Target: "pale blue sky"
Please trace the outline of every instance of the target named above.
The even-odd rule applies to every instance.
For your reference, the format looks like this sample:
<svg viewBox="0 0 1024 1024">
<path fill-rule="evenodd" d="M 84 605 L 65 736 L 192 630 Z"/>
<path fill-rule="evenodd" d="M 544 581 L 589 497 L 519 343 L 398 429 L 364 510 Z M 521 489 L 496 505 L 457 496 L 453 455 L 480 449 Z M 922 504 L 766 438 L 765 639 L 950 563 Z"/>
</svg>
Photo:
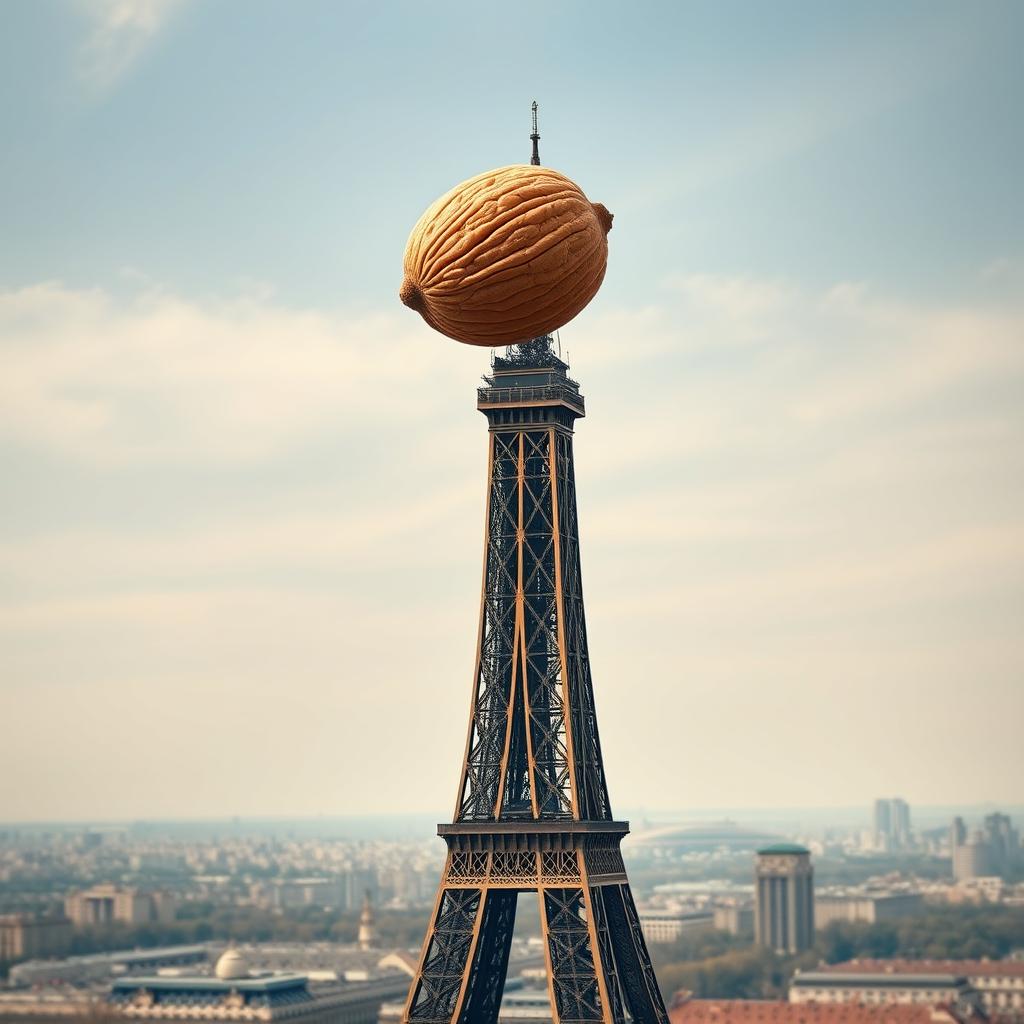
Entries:
<svg viewBox="0 0 1024 1024">
<path fill-rule="evenodd" d="M 660 807 L 854 804 L 888 792 L 926 803 L 1023 799 L 1024 646 L 1019 636 L 1024 592 L 1024 200 L 1024 6 L 1016 3 L 447 4 L 164 0 L 12 0 L 0 12 L 0 499 L 0 775 L 25 781 L 0 795 L 0 818 L 316 813 L 449 808 L 461 754 L 476 613 L 485 442 L 472 391 L 487 356 L 434 335 L 396 301 L 405 235 L 428 202 L 466 176 L 529 156 L 529 101 L 541 102 L 541 156 L 616 213 L 605 287 L 562 337 L 592 412 L 577 430 L 585 575 L 599 701 L 614 801 Z M 419 730 L 429 718 L 443 755 L 418 763 Z"/>
<path fill-rule="evenodd" d="M 619 266 L 607 285 L 608 299 L 632 302 L 655 287 L 666 270 L 786 275 L 826 285 L 836 278 L 877 279 L 918 292 L 973 293 L 979 265 L 1022 254 L 1020 60 L 1024 13 L 1019 4 L 624 4 L 546 3 L 490 4 L 226 2 L 167 4 L 164 24 L 113 82 L 81 52 L 90 21 L 67 2 L 6 4 L 0 50 L 0 112 L 5 136 L 2 281 L 19 284 L 56 276 L 70 284 L 116 286 L 125 266 L 188 293 L 219 291 L 244 279 L 268 282 L 284 303 L 376 306 L 390 301 L 394 286 L 383 272 L 426 202 L 477 168 L 523 160 L 529 99 L 542 101 L 543 157 L 616 201 Z"/>
</svg>

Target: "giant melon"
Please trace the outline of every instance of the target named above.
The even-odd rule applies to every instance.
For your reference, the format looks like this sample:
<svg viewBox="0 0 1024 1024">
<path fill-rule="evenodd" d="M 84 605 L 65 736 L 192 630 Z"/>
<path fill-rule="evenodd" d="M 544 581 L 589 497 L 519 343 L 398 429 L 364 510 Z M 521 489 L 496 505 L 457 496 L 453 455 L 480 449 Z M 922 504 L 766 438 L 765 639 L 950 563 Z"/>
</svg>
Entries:
<svg viewBox="0 0 1024 1024">
<path fill-rule="evenodd" d="M 489 171 L 461 183 L 429 207 L 412 230 L 406 248 L 400 298 L 436 330 L 456 340 L 473 345 L 499 346 L 517 343 L 546 334 L 567 323 L 591 301 L 604 278 L 607 256 L 607 236 L 613 217 L 602 204 L 592 204 L 574 182 L 550 168 L 531 165 L 514 165 Z"/>
</svg>

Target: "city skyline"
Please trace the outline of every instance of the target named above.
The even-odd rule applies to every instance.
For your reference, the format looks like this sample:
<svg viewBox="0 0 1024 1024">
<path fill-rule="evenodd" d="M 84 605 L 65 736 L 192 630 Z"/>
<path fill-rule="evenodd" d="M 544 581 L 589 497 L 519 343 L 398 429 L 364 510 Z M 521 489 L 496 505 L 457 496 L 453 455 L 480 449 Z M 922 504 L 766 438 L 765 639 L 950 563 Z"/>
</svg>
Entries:
<svg viewBox="0 0 1024 1024">
<path fill-rule="evenodd" d="M 0 821 L 299 815 L 452 807 L 465 725 L 479 597 L 486 426 L 472 405 L 488 356 L 435 336 L 397 303 L 404 237 L 427 202 L 472 172 L 528 158 L 529 101 L 540 101 L 541 155 L 615 213 L 606 283 L 592 305 L 560 335 L 589 405 L 576 437 L 583 570 L 596 698 L 613 807 L 686 808 L 863 805 L 894 791 L 916 807 L 977 802 L 1010 812 L 1023 799 L 1021 644 L 1024 228 L 1019 7 L 908 3 L 898 10 L 744 6 L 744 33 L 709 5 L 650 4 L 639 13 L 523 4 L 518 18 L 308 3 L 299 15 L 277 5 L 127 0 L 12 5 L 0 46 L 0 127 L 13 146 L 0 172 L 0 337 L 6 370 L 0 379 L 0 775 Z M 425 758 L 425 723 L 441 756 Z"/>
<path fill-rule="evenodd" d="M 440 805 L 434 809 L 356 814 L 340 812 L 309 815 L 267 814 L 114 818 L 99 816 L 59 819 L 34 818 L 0 820 L 0 829 L 30 833 L 51 828 L 63 832 L 146 829 L 202 834 L 208 829 L 239 829 L 248 834 L 276 834 L 277 829 L 286 829 L 285 834 L 345 837 L 421 838 L 425 827 L 432 827 L 448 810 Z M 870 805 L 828 806 L 793 806 L 656 808 L 625 805 L 616 808 L 630 823 L 633 834 L 670 825 L 758 825 L 776 830 L 780 835 L 819 835 L 860 831 L 865 839 L 873 836 Z M 1024 805 L 991 802 L 951 805 L 915 805 L 913 834 L 945 832 L 954 818 L 962 816 L 970 827 L 980 826 L 989 814 L 1007 813 L 1014 821 L 1024 821 Z"/>
<path fill-rule="evenodd" d="M 345 994 L 367 1011 L 378 1005 L 377 1024 L 398 1020 L 419 959 L 412 944 L 436 917 L 434 893 L 443 851 L 422 820 L 404 836 L 333 834 L 307 827 L 251 828 L 236 820 L 220 831 L 135 823 L 123 829 L 43 828 L 27 833 L 0 827 L 0 961 L 2 1010 L 12 1019 L 36 1019 L 41 1011 L 117 1002 L 130 989 L 201 996 L 202 1015 L 209 1017 L 220 997 L 230 1006 L 225 980 L 297 984 L 303 974 L 321 999 Z M 881 850 L 872 828 L 834 828 L 819 840 L 776 837 L 763 827 L 657 827 L 623 844 L 626 866 L 636 882 L 636 922 L 651 955 L 657 985 L 675 1010 L 691 999 L 728 998 L 732 1013 L 766 1007 L 760 1000 L 889 1003 L 973 1004 L 1004 1024 L 1022 1020 L 1024 964 L 1018 956 L 1024 919 L 1024 853 L 1018 832 L 1006 814 L 991 814 L 984 821 L 988 852 L 965 846 L 963 819 Z M 537 900 L 518 891 L 517 921 L 503 1012 L 527 1007 L 537 1024 L 552 1020 Z"/>
</svg>

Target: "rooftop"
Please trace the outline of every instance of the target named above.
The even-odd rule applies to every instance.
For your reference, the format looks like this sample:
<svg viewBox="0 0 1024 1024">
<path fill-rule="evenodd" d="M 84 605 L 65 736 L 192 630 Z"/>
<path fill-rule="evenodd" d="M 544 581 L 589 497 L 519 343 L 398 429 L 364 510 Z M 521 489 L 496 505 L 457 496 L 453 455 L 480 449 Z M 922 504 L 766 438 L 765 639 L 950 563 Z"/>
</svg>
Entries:
<svg viewBox="0 0 1024 1024">
<path fill-rule="evenodd" d="M 926 1006 L 894 1005 L 877 1007 L 854 1004 L 835 1004 L 827 1005 L 811 1003 L 797 1004 L 779 1001 L 686 999 L 673 1006 L 669 1013 L 670 1024 L 810 1024 L 941 1024 L 964 1024 L 969 1018 L 953 1008 L 937 1008 Z"/>
<path fill-rule="evenodd" d="M 185 992 L 228 993 L 232 991 L 267 993 L 306 987 L 307 975 L 289 973 L 250 977 L 226 979 L 205 976 L 198 977 L 140 976 L 114 981 L 111 992 L 115 994 L 145 989 L 154 993 L 165 992 Z"/>
<path fill-rule="evenodd" d="M 797 855 L 807 855 L 811 852 L 806 848 L 798 844 L 786 842 L 782 842 L 759 848 L 756 852 L 760 855 L 784 854 Z"/>
<path fill-rule="evenodd" d="M 946 974 L 964 975 L 969 977 L 984 976 L 992 977 L 1003 976 L 1024 978 L 1024 960 L 950 959 L 856 959 L 840 963 L 820 966 L 818 972 L 846 974 L 857 974 L 870 973 L 891 975 L 915 974 L 919 975 Z"/>
<path fill-rule="evenodd" d="M 663 920 L 668 921 L 682 921 L 712 919 L 715 915 L 709 910 L 682 910 L 660 909 L 647 909 L 637 911 L 641 921 Z"/>
<path fill-rule="evenodd" d="M 854 983 L 868 987 L 891 988 L 959 988 L 967 985 L 967 976 L 963 974 L 945 973 L 901 973 L 897 974 L 862 970 L 857 972 L 797 971 L 791 983 L 793 987 L 847 987 Z"/>
<path fill-rule="evenodd" d="M 216 1017 L 228 1014 L 237 1019 L 253 1019 L 254 1013 L 264 1019 L 279 1015 L 290 1016 L 303 1006 L 329 1008 L 360 1004 L 368 1000 L 377 1003 L 404 995 L 408 987 L 408 975 L 396 974 L 356 983 L 340 983 L 310 991 L 306 974 L 279 974 L 227 980 L 207 977 L 178 978 L 152 977 L 125 979 L 115 982 L 110 989 L 109 1002 L 114 1006 L 132 1008 L 130 1015 L 169 1018 L 207 1016 L 216 1009 Z"/>
</svg>

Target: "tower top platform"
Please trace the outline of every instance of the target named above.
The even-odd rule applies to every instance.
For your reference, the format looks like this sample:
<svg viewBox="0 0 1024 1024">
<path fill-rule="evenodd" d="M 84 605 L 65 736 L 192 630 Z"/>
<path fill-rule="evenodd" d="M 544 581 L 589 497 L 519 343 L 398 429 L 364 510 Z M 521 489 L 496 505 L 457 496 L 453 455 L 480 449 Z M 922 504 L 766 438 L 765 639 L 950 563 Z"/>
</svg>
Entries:
<svg viewBox="0 0 1024 1024">
<path fill-rule="evenodd" d="M 496 821 L 463 821 L 452 823 L 442 823 L 437 826 L 439 836 L 472 835 L 528 834 L 535 835 L 560 834 L 612 834 L 623 836 L 629 832 L 629 822 L 612 820 L 587 821 L 566 819 L 512 819 Z"/>
<path fill-rule="evenodd" d="M 551 413 L 551 420 L 569 428 L 574 420 L 585 415 L 585 403 L 577 382 L 568 376 L 569 366 L 554 352 L 551 336 L 545 335 L 508 348 L 506 355 L 493 357 L 491 374 L 483 376 L 484 386 L 479 388 L 477 407 L 488 416 L 492 426 L 506 426 L 518 422 L 542 422 L 548 420 L 548 415 L 524 414 L 495 415 L 499 410 L 558 409 L 560 414 Z"/>
</svg>

